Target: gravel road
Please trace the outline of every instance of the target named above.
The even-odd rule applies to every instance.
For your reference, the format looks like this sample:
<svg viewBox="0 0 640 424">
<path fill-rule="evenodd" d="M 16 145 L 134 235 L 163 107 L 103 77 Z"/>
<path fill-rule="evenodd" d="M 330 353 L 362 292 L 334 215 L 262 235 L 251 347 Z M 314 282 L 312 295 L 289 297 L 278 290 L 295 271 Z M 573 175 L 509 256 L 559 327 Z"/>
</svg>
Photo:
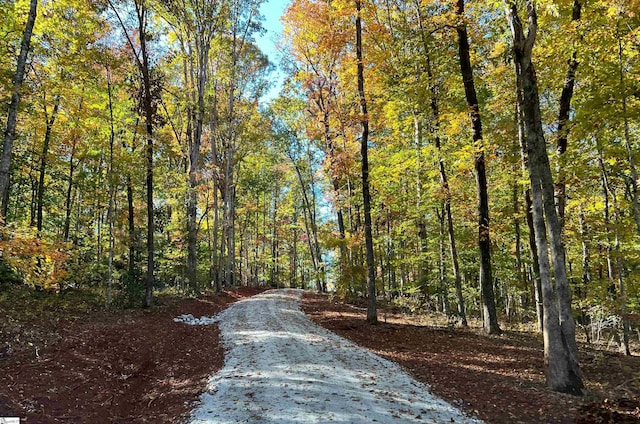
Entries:
<svg viewBox="0 0 640 424">
<path fill-rule="evenodd" d="M 190 422 L 194 424 L 216 423 L 388 423 L 480 423 L 476 420 L 464 416 L 457 408 L 430 394 L 427 387 L 411 378 L 396 365 L 318 326 L 309 320 L 299 308 L 302 291 L 290 289 L 270 291 L 235 303 L 215 318 L 219 325 L 226 351 L 225 366 L 221 371 L 211 377 L 207 391 L 201 397 L 197 408 L 192 411 Z"/>
</svg>

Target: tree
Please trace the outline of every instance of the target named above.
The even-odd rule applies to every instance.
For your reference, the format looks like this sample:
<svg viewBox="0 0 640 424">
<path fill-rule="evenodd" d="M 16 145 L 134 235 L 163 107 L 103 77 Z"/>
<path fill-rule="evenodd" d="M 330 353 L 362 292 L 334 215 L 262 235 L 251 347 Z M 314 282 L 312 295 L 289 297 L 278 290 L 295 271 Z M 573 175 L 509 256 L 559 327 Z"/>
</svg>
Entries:
<svg viewBox="0 0 640 424">
<path fill-rule="evenodd" d="M 371 198 L 369 184 L 369 165 L 368 154 L 369 132 L 369 121 L 365 91 L 365 85 L 362 40 L 362 5 L 360 0 L 356 0 L 356 18 L 355 22 L 356 32 L 357 85 L 360 104 L 362 132 L 361 139 L 361 165 L 364 225 L 366 252 L 367 276 L 368 299 L 367 316 L 367 322 L 373 324 L 377 323 L 376 294 L 376 269 L 373 244 L 371 210 Z"/>
<path fill-rule="evenodd" d="M 579 64 L 577 60 L 577 52 L 575 48 L 568 62 L 567 71 L 559 103 L 557 125 L 556 150 L 560 158 L 566 152 L 570 127 L 569 128 L 570 120 L 571 102 L 575 86 L 576 72 Z M 559 161 L 558 180 L 556 183 L 556 200 L 558 215 L 562 226 L 565 217 L 566 195 L 566 185 L 564 179 L 563 166 L 562 161 Z M 572 12 L 572 22 L 577 24 L 581 20 L 582 4 L 580 0 L 574 0 Z"/>
<path fill-rule="evenodd" d="M 13 81 L 13 87 L 4 136 L 2 155 L 0 159 L 0 215 L 3 220 L 6 216 L 9 198 L 10 172 L 13 145 L 15 137 L 17 113 L 21 97 L 21 91 L 24 78 L 27 59 L 30 50 L 31 40 L 37 12 L 38 0 L 31 0 L 29 11 L 22 38 Z"/>
<path fill-rule="evenodd" d="M 200 156 L 205 120 L 205 97 L 209 76 L 209 54 L 212 42 L 218 28 L 222 21 L 220 10 L 222 6 L 218 0 L 198 1 L 172 0 L 165 3 L 170 15 L 169 19 L 178 21 L 175 26 L 183 57 L 184 83 L 189 89 L 187 104 L 188 177 L 189 185 L 187 200 L 187 261 L 186 266 L 188 283 L 194 292 L 199 292 L 197 277 L 197 215 Z"/>
<path fill-rule="evenodd" d="M 154 254 L 154 231 L 155 220 L 154 216 L 153 175 L 154 168 L 153 164 L 154 144 L 153 124 L 155 109 L 153 102 L 152 90 L 151 68 L 149 62 L 149 53 L 147 48 L 149 11 L 146 0 L 134 0 L 134 5 L 137 22 L 137 28 L 139 51 L 135 48 L 134 43 L 124 23 L 112 1 L 108 0 L 122 28 L 133 55 L 142 80 L 142 107 L 145 118 L 146 144 L 146 190 L 147 212 L 147 273 L 145 286 L 144 307 L 150 307 L 153 303 L 154 269 L 155 269 Z"/>
<path fill-rule="evenodd" d="M 485 331 L 490 334 L 497 334 L 501 332 L 497 319 L 493 286 L 491 255 L 491 242 L 489 230 L 489 208 L 487 182 L 481 116 L 473 76 L 466 25 L 464 21 L 464 0 L 457 0 L 455 11 L 460 20 L 457 26 L 458 43 L 460 66 L 472 127 L 472 134 L 475 152 L 474 157 L 475 174 L 478 200 L 478 243 L 480 259 L 480 283 L 484 308 L 483 319 Z"/>
<path fill-rule="evenodd" d="M 341 274 L 347 274 L 347 262 L 346 229 L 342 199 L 344 195 L 341 185 L 344 176 L 340 173 L 340 158 L 338 140 L 337 122 L 338 70 L 340 63 L 344 58 L 348 39 L 348 32 L 331 3 L 322 1 L 296 1 L 291 4 L 284 16 L 285 31 L 292 49 L 292 53 L 299 65 L 293 61 L 287 64 L 295 70 L 297 79 L 302 81 L 309 103 L 308 112 L 322 135 L 327 163 L 327 169 L 330 174 L 333 187 L 333 200 L 338 226 Z M 297 27 L 298 22 L 308 16 L 312 16 L 305 28 Z"/>
<path fill-rule="evenodd" d="M 561 229 L 554 201 L 554 186 L 543 131 L 536 73 L 532 59 L 533 49 L 537 33 L 537 16 L 535 4 L 532 0 L 526 0 L 528 24 L 528 32 L 525 36 L 516 2 L 507 2 L 506 16 L 512 33 L 512 45 L 518 83 L 518 89 L 522 90 L 522 108 L 525 124 L 529 174 L 533 199 L 533 215 L 542 287 L 544 314 L 543 327 L 547 383 L 553 390 L 578 395 L 582 394 L 584 387 L 578 362 L 574 322 L 571 309 L 571 296 L 567 278 L 564 252 L 561 237 Z M 551 276 L 552 271 L 555 278 L 555 285 Z M 552 260 L 549 264 L 549 252 Z"/>
</svg>

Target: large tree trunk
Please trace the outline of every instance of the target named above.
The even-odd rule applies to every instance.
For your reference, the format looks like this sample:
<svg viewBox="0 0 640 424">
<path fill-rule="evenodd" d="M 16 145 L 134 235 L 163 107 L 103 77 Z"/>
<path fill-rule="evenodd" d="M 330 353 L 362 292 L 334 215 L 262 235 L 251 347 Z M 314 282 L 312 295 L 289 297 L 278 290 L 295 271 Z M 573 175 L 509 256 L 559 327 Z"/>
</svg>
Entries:
<svg viewBox="0 0 640 424">
<path fill-rule="evenodd" d="M 15 136 L 18 107 L 20 102 L 21 92 L 24 77 L 27 58 L 30 48 L 30 44 L 37 13 L 38 0 L 31 0 L 29 12 L 22 39 L 15 72 L 13 80 L 13 89 L 8 112 L 7 122 L 4 134 L 4 138 L 2 155 L 0 159 L 0 199 L 1 203 L 0 212 L 0 218 L 5 219 L 7 213 L 9 197 L 10 168 L 11 164 L 13 144 Z"/>
<path fill-rule="evenodd" d="M 364 226 L 367 270 L 367 285 L 368 297 L 367 322 L 372 323 L 377 323 L 376 288 L 375 274 L 376 276 L 372 231 L 371 206 L 371 200 L 369 182 L 368 145 L 369 129 L 369 123 L 366 99 L 364 85 L 364 74 L 362 41 L 361 0 L 356 0 L 356 46 L 357 68 L 357 81 L 360 105 L 362 130 L 361 141 L 361 165 L 364 216 L 365 222 Z"/>
<path fill-rule="evenodd" d="M 584 387 L 578 362 L 577 347 L 575 340 L 575 324 L 571 310 L 571 298 L 566 271 L 565 259 L 561 238 L 561 228 L 554 202 L 554 185 L 543 132 L 536 74 L 531 58 L 537 30 L 537 16 L 533 0 L 527 0 L 528 20 L 529 26 L 526 38 L 515 3 L 509 2 L 507 9 L 507 18 L 513 37 L 513 47 L 517 76 L 522 88 L 522 109 L 525 123 L 529 172 L 533 198 L 533 214 L 536 242 L 539 257 L 544 307 L 544 332 L 545 360 L 548 385 L 554 390 L 579 395 L 583 393 Z M 555 278 L 555 286 L 551 279 L 552 271 Z M 549 252 L 551 257 L 553 269 L 549 263 Z"/>
<path fill-rule="evenodd" d="M 474 161 L 478 203 L 478 242 L 480 257 L 480 283 L 482 294 L 484 312 L 483 317 L 485 331 L 490 334 L 496 334 L 501 332 L 497 318 L 491 266 L 491 243 L 489 229 L 489 215 L 488 194 L 481 120 L 470 57 L 468 37 L 464 17 L 464 0 L 457 0 L 455 11 L 460 20 L 457 26 L 459 57 L 461 71 L 472 127 L 472 136 L 475 149 Z"/>
</svg>

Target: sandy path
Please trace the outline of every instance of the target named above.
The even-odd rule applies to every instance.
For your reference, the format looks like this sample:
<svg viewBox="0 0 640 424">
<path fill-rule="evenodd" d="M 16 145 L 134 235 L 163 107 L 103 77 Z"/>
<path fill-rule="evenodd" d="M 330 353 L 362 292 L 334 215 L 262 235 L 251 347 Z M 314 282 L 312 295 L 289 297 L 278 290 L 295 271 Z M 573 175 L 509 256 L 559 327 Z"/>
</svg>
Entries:
<svg viewBox="0 0 640 424">
<path fill-rule="evenodd" d="M 192 412 L 191 423 L 318 423 L 332 422 L 353 423 L 465 423 L 478 422 L 462 415 L 459 410 L 442 400 L 431 395 L 424 386 L 410 377 L 397 366 L 312 323 L 298 307 L 302 291 L 296 290 L 273 290 L 235 303 L 217 317 L 227 353 L 224 368 L 211 378 L 208 389 L 201 397 L 199 407 Z"/>
</svg>

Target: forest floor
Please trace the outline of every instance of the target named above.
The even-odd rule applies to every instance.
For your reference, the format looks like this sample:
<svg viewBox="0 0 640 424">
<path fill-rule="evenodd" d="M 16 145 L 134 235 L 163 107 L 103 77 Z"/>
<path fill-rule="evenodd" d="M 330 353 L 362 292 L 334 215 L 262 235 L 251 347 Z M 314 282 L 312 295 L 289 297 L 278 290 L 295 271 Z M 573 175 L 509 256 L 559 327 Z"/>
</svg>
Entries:
<svg viewBox="0 0 640 424">
<path fill-rule="evenodd" d="M 370 325 L 365 322 L 366 312 L 364 308 L 335 301 L 331 297 L 307 292 L 303 299 L 302 308 L 311 319 L 320 325 L 400 365 L 416 379 L 429 385 L 433 393 L 490 423 L 640 423 L 640 356 L 626 357 L 617 353 L 601 350 L 585 345 L 580 345 L 580 359 L 588 394 L 582 398 L 553 392 L 546 388 L 544 380 L 542 338 L 532 333 L 507 331 L 501 336 L 482 335 L 479 329 L 447 328 L 427 324 L 417 318 L 379 310 L 379 325 Z"/>
<path fill-rule="evenodd" d="M 217 326 L 190 326 L 175 322 L 172 318 L 185 313 L 208 316 L 216 314 L 235 301 L 259 293 L 262 289 L 243 288 L 197 299 L 180 299 L 165 297 L 158 299 L 157 306 L 147 310 L 107 310 L 72 293 L 64 295 L 24 293 L 18 289 L 16 293 L 0 292 L 0 404 L 0 417 L 18 416 L 28 423 L 175 423 L 189 414 L 193 403 L 206 388 L 208 378 L 223 366 L 224 356 Z"/>
<path fill-rule="evenodd" d="M 173 321 L 178 315 L 214 316 L 230 304 L 261 292 L 265 289 L 242 288 L 213 296 L 191 299 L 160 297 L 157 306 L 147 310 L 106 310 L 97 302 L 92 302 L 73 292 L 62 295 L 38 294 L 18 289 L 0 290 L 0 416 L 21 416 L 29 423 L 177 423 L 189 416 L 194 403 L 206 389 L 210 376 L 223 368 L 224 353 L 217 325 L 192 326 Z M 531 333 L 508 331 L 503 336 L 485 336 L 479 330 L 427 325 L 422 320 L 380 310 L 380 324 L 372 326 L 365 323 L 363 308 L 334 301 L 329 297 L 309 293 L 304 296 L 303 307 L 307 315 L 322 326 L 400 365 L 415 378 L 431 386 L 432 392 L 458 407 L 491 423 L 575 422 L 580 423 L 640 423 L 640 356 L 628 357 L 582 345 L 580 360 L 588 390 L 587 397 L 579 398 L 550 392 L 544 382 L 541 338 Z"/>
</svg>

